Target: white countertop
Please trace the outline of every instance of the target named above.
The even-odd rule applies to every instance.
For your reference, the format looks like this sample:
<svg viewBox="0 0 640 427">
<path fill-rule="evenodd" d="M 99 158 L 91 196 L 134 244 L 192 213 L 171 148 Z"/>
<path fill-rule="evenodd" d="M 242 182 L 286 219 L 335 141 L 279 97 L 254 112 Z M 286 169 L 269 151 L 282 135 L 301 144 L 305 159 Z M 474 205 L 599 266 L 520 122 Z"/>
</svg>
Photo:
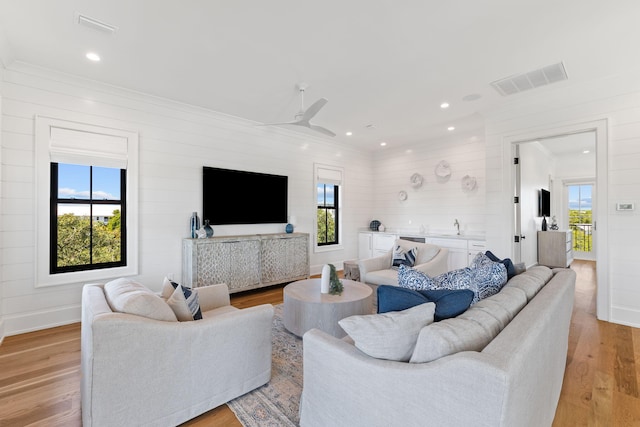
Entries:
<svg viewBox="0 0 640 427">
<path fill-rule="evenodd" d="M 383 231 L 374 231 L 368 228 L 361 228 L 358 232 L 370 232 L 374 233 L 398 235 L 399 237 L 403 236 L 410 237 L 439 238 L 462 240 L 485 240 L 485 235 L 480 233 L 467 234 L 463 232 L 459 235 L 455 234 L 455 232 L 447 232 L 435 230 L 429 232 L 421 233 L 418 231 L 414 231 L 398 229 L 388 228 Z"/>
</svg>

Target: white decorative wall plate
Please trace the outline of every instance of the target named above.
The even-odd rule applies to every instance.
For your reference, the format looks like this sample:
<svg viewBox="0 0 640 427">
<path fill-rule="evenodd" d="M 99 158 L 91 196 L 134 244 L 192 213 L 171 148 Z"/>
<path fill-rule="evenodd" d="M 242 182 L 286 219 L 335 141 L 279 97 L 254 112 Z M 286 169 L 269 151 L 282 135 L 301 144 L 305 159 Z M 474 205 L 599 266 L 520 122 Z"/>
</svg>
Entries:
<svg viewBox="0 0 640 427">
<path fill-rule="evenodd" d="M 423 176 L 417 173 L 414 173 L 410 178 L 411 185 L 415 188 L 418 188 L 422 186 L 423 182 Z"/>
<path fill-rule="evenodd" d="M 447 178 L 451 175 L 451 170 L 450 165 L 447 161 L 443 160 L 436 165 L 435 170 L 435 174 L 437 177 L 442 179 Z"/>
<path fill-rule="evenodd" d="M 407 192 L 405 191 L 400 191 L 398 194 L 398 198 L 400 201 L 404 201 L 407 200 L 408 196 Z"/>
<path fill-rule="evenodd" d="M 476 188 L 477 184 L 476 178 L 468 175 L 466 175 L 461 179 L 461 184 L 463 191 L 472 191 Z"/>
</svg>

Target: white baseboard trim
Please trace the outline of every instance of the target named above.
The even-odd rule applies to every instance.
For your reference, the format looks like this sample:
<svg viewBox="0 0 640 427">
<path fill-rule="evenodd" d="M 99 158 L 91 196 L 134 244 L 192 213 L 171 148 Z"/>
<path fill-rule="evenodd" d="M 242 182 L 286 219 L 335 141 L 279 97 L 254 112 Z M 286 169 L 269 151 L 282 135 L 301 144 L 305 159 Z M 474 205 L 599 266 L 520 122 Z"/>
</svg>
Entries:
<svg viewBox="0 0 640 427">
<path fill-rule="evenodd" d="M 0 344 L 1 346 L 4 339 L 5 335 L 4 321 L 3 317 L 0 317 Z"/>
<path fill-rule="evenodd" d="M 620 307 L 612 307 L 610 320 L 611 322 L 637 328 L 640 328 L 640 311 L 632 309 Z"/>
<path fill-rule="evenodd" d="M 10 336 L 74 323 L 80 322 L 81 316 L 81 305 L 76 305 L 58 308 L 60 309 L 51 310 L 4 316 L 4 336 Z"/>
</svg>

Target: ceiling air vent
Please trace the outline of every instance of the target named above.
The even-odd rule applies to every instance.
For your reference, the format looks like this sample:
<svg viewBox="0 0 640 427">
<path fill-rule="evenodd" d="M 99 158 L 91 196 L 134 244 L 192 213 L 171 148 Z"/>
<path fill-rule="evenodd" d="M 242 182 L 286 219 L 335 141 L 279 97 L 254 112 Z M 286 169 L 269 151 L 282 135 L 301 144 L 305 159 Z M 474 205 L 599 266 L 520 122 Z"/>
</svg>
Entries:
<svg viewBox="0 0 640 427">
<path fill-rule="evenodd" d="M 547 85 L 563 80 L 567 80 L 567 76 L 566 71 L 562 62 L 551 65 L 539 69 L 505 78 L 491 83 L 491 84 L 502 96 L 506 96 Z"/>
</svg>

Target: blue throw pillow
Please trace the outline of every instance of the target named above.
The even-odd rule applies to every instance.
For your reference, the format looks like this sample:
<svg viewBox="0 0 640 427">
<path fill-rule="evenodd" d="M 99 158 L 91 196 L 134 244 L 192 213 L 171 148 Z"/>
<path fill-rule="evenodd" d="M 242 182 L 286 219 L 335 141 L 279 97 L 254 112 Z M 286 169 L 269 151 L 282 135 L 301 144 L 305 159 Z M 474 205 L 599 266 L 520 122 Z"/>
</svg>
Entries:
<svg viewBox="0 0 640 427">
<path fill-rule="evenodd" d="M 423 295 L 417 291 L 411 289 L 388 285 L 380 285 L 377 290 L 378 313 L 384 313 L 394 311 L 401 311 L 430 301 Z"/>
<path fill-rule="evenodd" d="M 486 251 L 485 254 L 491 261 L 498 262 L 502 263 L 505 267 L 507 271 L 507 276 L 508 280 L 515 276 L 517 274 L 516 271 L 515 267 L 511 259 L 510 258 L 506 258 L 502 260 L 496 256 L 490 251 Z"/>
<path fill-rule="evenodd" d="M 377 288 L 378 308 L 378 313 L 384 313 L 394 311 L 402 311 L 427 302 L 434 302 L 436 306 L 435 311 L 435 320 L 438 321 L 457 316 L 468 309 L 474 297 L 473 291 L 467 289 L 457 290 L 449 290 L 445 289 L 437 290 L 423 290 L 417 291 L 406 288 L 387 285 L 382 285 Z"/>
<path fill-rule="evenodd" d="M 429 301 L 436 303 L 435 317 L 435 321 L 439 321 L 445 319 L 455 317 L 464 312 L 469 308 L 474 297 L 474 292 L 469 289 L 452 290 L 446 289 L 439 289 L 437 290 L 425 290 L 417 291 Z"/>
</svg>

